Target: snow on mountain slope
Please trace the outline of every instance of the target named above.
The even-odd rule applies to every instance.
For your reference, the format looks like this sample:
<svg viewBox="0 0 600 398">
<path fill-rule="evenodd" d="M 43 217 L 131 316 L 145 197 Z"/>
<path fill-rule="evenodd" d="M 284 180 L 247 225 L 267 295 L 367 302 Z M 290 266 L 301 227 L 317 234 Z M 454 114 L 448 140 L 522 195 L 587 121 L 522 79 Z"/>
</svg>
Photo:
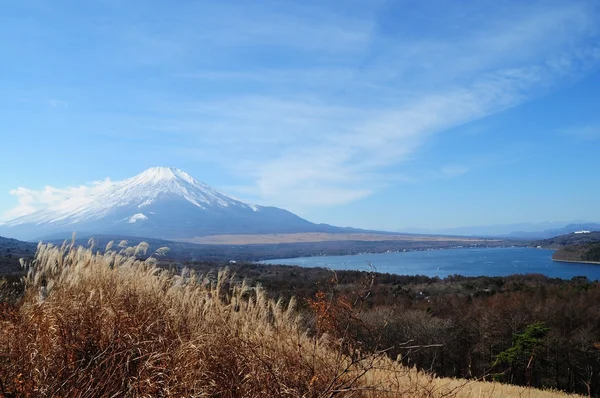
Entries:
<svg viewBox="0 0 600 398">
<path fill-rule="evenodd" d="M 134 223 L 140 221 L 147 220 L 148 218 L 147 216 L 142 213 L 137 213 L 132 216 L 128 218 L 127 222 L 130 223 Z"/>
<path fill-rule="evenodd" d="M 156 202 L 162 197 L 169 195 L 182 198 L 201 209 L 206 209 L 219 206 L 223 207 L 234 206 L 245 207 L 256 211 L 257 207 L 233 199 L 194 179 L 190 175 L 179 169 L 162 167 L 153 167 L 136 176 L 114 184 L 107 189 L 88 198 L 83 202 L 72 203 L 68 200 L 64 203 L 52 209 L 42 211 L 7 222 L 6 225 L 10 226 L 25 223 L 37 223 L 67 221 L 71 223 L 88 220 L 99 219 L 117 208 L 127 206 L 134 206 L 141 209 Z"/>
<path fill-rule="evenodd" d="M 224 233 L 272 233 L 317 231 L 321 228 L 283 209 L 252 205 L 232 198 L 195 179 L 183 171 L 175 168 L 153 167 L 133 177 L 110 185 L 86 199 L 67 200 L 54 207 L 8 221 L 0 227 L 0 232 L 10 236 L 31 239 L 58 233 L 70 233 L 75 230 L 96 233 L 119 233 L 161 238 L 186 237 Z"/>
</svg>

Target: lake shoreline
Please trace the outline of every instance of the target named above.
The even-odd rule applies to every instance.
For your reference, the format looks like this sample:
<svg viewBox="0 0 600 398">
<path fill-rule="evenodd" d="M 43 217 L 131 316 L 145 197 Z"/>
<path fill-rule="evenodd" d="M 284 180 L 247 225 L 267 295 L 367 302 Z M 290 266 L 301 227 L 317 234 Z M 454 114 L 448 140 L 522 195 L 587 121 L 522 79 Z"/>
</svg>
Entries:
<svg viewBox="0 0 600 398">
<path fill-rule="evenodd" d="M 462 248 L 364 254 L 337 256 L 323 256 L 266 260 L 259 263 L 266 264 L 291 265 L 303 267 L 320 267 L 336 270 L 372 271 L 400 275 L 421 275 L 444 278 L 451 275 L 461 275 L 466 277 L 487 276 L 491 277 L 518 274 L 537 274 L 564 279 L 570 279 L 577 276 L 584 276 L 592 280 L 600 280 L 600 267 L 592 263 L 582 263 L 577 267 L 560 265 L 560 261 L 555 261 L 551 258 L 553 253 L 552 249 L 526 247 L 497 247 L 493 248 Z"/>
<path fill-rule="evenodd" d="M 555 262 L 570 263 L 590 264 L 595 265 L 600 265 L 600 262 L 590 261 L 585 261 L 581 260 L 581 261 L 574 260 L 570 260 L 556 259 L 552 258 L 551 260 Z"/>
<path fill-rule="evenodd" d="M 540 250 L 546 250 L 557 251 L 553 248 L 539 248 L 530 246 L 510 244 L 512 245 L 496 245 L 466 246 L 457 246 L 425 247 L 399 249 L 379 250 L 372 251 L 368 250 L 359 252 L 350 252 L 346 254 L 325 254 L 297 255 L 281 258 L 265 258 L 252 261 L 259 264 L 277 260 L 281 261 L 286 260 L 304 259 L 313 258 L 342 257 L 348 257 L 369 255 L 390 254 L 390 253 L 405 254 L 419 252 L 432 252 L 439 251 L 462 250 L 498 249 L 505 249 L 524 248 Z"/>
<path fill-rule="evenodd" d="M 393 250 L 377 251 L 366 251 L 354 253 L 342 254 L 325 254 L 303 255 L 293 256 L 282 258 L 266 258 L 253 261 L 255 263 L 259 264 L 263 263 L 264 264 L 276 261 L 280 261 L 302 259 L 324 258 L 333 257 L 349 257 L 371 255 L 392 254 L 390 253 L 403 254 L 426 252 L 449 251 L 454 251 L 458 250 L 463 251 L 470 250 L 493 249 L 514 249 L 519 248 L 535 250 L 542 250 L 555 251 L 558 249 L 545 247 L 540 248 L 531 246 L 522 245 L 508 245 L 504 246 L 500 245 L 498 246 L 454 246 L 446 247 L 424 248 L 413 248 Z"/>
</svg>

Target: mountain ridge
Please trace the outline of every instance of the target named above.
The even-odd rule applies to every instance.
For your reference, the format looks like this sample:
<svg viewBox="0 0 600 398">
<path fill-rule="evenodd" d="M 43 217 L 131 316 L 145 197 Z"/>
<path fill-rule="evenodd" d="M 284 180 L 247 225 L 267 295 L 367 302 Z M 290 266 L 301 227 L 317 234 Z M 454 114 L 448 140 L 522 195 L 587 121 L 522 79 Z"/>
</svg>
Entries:
<svg viewBox="0 0 600 398">
<path fill-rule="evenodd" d="M 82 232 L 119 234 L 166 239 L 176 239 L 217 234 L 317 232 L 330 232 L 355 230 L 310 222 L 286 210 L 270 206 L 261 206 L 240 201 L 216 190 L 208 185 L 197 180 L 182 170 L 170 167 L 152 167 L 133 177 L 114 183 L 97 193 L 86 198 L 68 199 L 56 206 L 8 221 L 0 226 L 0 234 L 21 239 L 35 239 L 51 236 L 69 237 L 73 231 Z"/>
<path fill-rule="evenodd" d="M 401 230 L 405 232 L 454 236 L 471 236 L 524 239 L 541 239 L 550 238 L 575 232 L 581 230 L 600 230 L 600 223 L 590 222 L 579 221 L 575 222 L 552 222 L 528 223 L 487 225 L 438 229 L 408 228 Z"/>
<path fill-rule="evenodd" d="M 533 242 L 532 245 L 545 248 L 556 249 L 552 256 L 553 261 L 578 262 L 600 264 L 600 231 L 587 231 L 584 233 L 571 233 Z"/>
</svg>

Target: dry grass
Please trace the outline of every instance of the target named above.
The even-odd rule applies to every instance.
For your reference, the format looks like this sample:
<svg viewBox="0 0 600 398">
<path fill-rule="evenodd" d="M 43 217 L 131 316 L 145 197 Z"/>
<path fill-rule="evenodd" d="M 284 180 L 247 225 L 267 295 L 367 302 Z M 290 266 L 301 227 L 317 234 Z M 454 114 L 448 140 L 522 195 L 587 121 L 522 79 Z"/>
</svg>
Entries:
<svg viewBox="0 0 600 398">
<path fill-rule="evenodd" d="M 469 382 L 459 379 L 444 379 L 436 379 L 438 385 L 443 386 L 439 392 L 450 391 L 456 391 L 456 398 L 462 398 L 479 397 L 496 398 L 511 397 L 534 398 L 579 397 L 579 395 L 547 390 L 542 390 L 512 385 L 501 384 L 493 382 L 484 382 L 480 381 L 474 382 Z"/>
<path fill-rule="evenodd" d="M 293 302 L 286 304 L 269 300 L 261 289 L 235 282 L 226 270 L 213 277 L 199 276 L 185 270 L 178 276 L 156 267 L 152 257 L 145 261 L 136 260 L 135 254 L 146 250 L 147 246 L 128 248 L 119 245 L 101 255 L 84 248 L 65 244 L 61 247 L 39 245 L 35 259 L 29 266 L 25 296 L 18 305 L 3 304 L 0 311 L 0 396 L 113 397 L 170 397 L 192 396 L 245 397 L 330 397 L 335 395 L 358 397 L 526 396 L 545 397 L 557 394 L 490 383 L 471 383 L 464 380 L 437 379 L 413 369 L 408 369 L 387 358 L 384 353 L 363 355 L 357 352 L 345 355 L 339 344 L 326 336 L 314 337 L 306 334 Z"/>
</svg>

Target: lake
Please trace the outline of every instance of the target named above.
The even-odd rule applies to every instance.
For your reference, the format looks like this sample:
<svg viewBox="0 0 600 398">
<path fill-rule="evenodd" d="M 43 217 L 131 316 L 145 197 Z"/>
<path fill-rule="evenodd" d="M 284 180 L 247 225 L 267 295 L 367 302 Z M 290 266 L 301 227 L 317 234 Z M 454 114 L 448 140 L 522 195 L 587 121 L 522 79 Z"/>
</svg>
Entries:
<svg viewBox="0 0 600 398">
<path fill-rule="evenodd" d="M 553 250 L 530 248 L 466 248 L 462 249 L 431 250 L 408 252 L 395 252 L 339 256 L 321 256 L 285 259 L 268 260 L 260 262 L 266 264 L 277 264 L 296 265 L 304 267 L 324 267 L 336 270 L 370 270 L 374 269 L 378 272 L 405 275 L 425 275 L 431 277 L 438 276 L 442 278 L 454 274 L 459 274 L 465 276 L 505 276 L 513 274 L 538 273 L 551 277 L 569 279 L 575 276 L 585 276 L 592 280 L 600 280 L 600 265 L 577 263 L 567 263 L 555 262 L 551 260 Z"/>
</svg>

